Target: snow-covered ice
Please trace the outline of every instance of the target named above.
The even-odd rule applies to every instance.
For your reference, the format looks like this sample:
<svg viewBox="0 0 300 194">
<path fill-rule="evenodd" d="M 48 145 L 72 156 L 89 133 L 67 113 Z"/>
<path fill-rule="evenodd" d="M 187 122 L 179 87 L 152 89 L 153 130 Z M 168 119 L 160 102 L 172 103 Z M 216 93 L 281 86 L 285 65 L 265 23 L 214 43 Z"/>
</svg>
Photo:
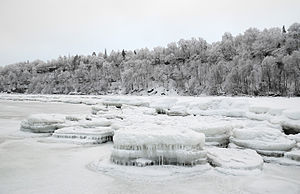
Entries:
<svg viewBox="0 0 300 194">
<path fill-rule="evenodd" d="M 288 151 L 292 149 L 296 144 L 296 142 L 295 141 L 288 138 L 281 132 L 278 129 L 272 128 L 266 126 L 264 127 L 256 127 L 236 129 L 233 130 L 233 134 L 230 138 L 230 142 L 235 144 L 238 146 L 253 149 L 260 153 L 264 155 L 272 156 L 277 155 L 281 155 L 284 151 Z"/>
<path fill-rule="evenodd" d="M 116 131 L 114 137 L 114 149 L 112 150 L 111 161 L 117 164 L 128 165 L 144 165 L 137 160 L 141 159 L 145 159 L 151 161 L 143 164 L 147 165 L 152 165 L 156 164 L 161 165 L 169 164 L 180 165 L 193 165 L 206 163 L 206 151 L 203 150 L 205 139 L 204 134 L 198 133 L 191 130 L 174 128 L 169 128 L 165 126 L 157 125 L 143 125 L 139 126 L 133 126 Z"/>
<path fill-rule="evenodd" d="M 57 130 L 53 133 L 52 137 L 61 139 L 66 142 L 67 141 L 81 143 L 90 143 L 95 144 L 104 143 L 108 141 L 112 141 L 112 136 L 113 138 L 114 131 L 112 128 L 108 127 L 101 127 L 89 128 L 77 126 L 73 126 L 69 127 L 65 127 Z"/>
<path fill-rule="evenodd" d="M 34 132 L 37 133 L 48 133 L 53 132 L 57 129 L 64 127 L 65 119 L 64 115 L 54 114 L 35 114 L 28 117 L 28 118 L 22 121 L 21 126 L 21 130 Z"/>
<path fill-rule="evenodd" d="M 109 141 L 112 141 L 112 137 L 115 131 L 110 127 L 112 123 L 111 121 L 105 118 L 98 117 L 86 115 L 74 114 L 69 115 L 55 114 L 34 114 L 25 119 L 21 123 L 21 130 L 30 132 L 39 133 L 51 133 L 50 135 L 51 137 L 46 139 L 46 141 L 59 141 L 64 142 L 79 143 L 84 144 L 89 143 L 93 144 L 102 143 Z"/>
<path fill-rule="evenodd" d="M 55 95 L 14 95 L 0 94 L 0 124 L 0 191 L 6 193 L 171 193 L 224 193 L 264 193 L 268 191 L 275 193 L 283 193 L 288 189 L 289 193 L 300 193 L 299 147 L 299 139 L 298 134 L 300 102 L 299 98 L 285 98 L 209 97 L 151 96 L 147 97 L 139 96 L 77 96 Z M 207 153 L 215 156 L 214 160 L 219 162 L 217 167 L 212 167 L 208 164 L 189 166 L 166 165 L 164 156 L 178 156 L 185 158 L 191 157 L 192 144 L 199 134 L 203 137 L 197 154 L 207 161 Z M 36 115 L 28 126 L 55 126 L 52 138 L 42 135 L 20 131 L 21 121 L 30 117 L 30 115 Z M 121 144 L 109 142 L 104 144 L 83 146 L 76 143 L 93 141 L 98 137 L 104 137 L 106 132 L 125 135 Z M 123 158 L 134 157 L 137 166 L 147 166 L 142 168 L 131 166 L 117 165 L 111 161 L 112 154 Z M 145 157 L 154 153 L 147 151 L 150 147 L 166 155 L 158 158 L 160 165 L 151 165 L 153 159 Z M 179 142 L 179 150 L 168 149 L 163 142 Z M 137 145 L 144 140 L 148 143 L 158 142 L 157 146 L 145 146 L 146 152 L 141 152 L 145 147 Z M 214 146 L 226 146 L 230 138 L 229 148 L 218 148 Z M 61 135 L 69 138 L 58 138 L 54 135 Z M 265 162 L 261 169 L 261 157 Z M 132 143 L 124 149 L 126 142 Z M 35 114 L 45 114 L 39 117 Z M 139 184 L 144 181 L 149 184 Z M 257 155 L 255 150 L 262 155 Z M 292 130 L 290 134 L 287 128 Z M 67 144 L 62 142 L 72 142 Z M 272 186 L 276 182 L 276 187 Z"/>
<path fill-rule="evenodd" d="M 238 120 L 227 119 L 221 116 L 214 117 L 202 116 L 200 117 L 196 117 L 192 119 L 190 119 L 189 124 L 188 123 L 189 128 L 197 132 L 204 133 L 205 137 L 206 145 L 218 146 L 222 147 L 226 147 L 229 142 L 229 138 L 231 135 L 233 129 L 243 127 L 242 122 Z"/>
<path fill-rule="evenodd" d="M 212 165 L 216 167 L 217 170 L 226 174 L 238 174 L 236 175 L 244 174 L 248 175 L 247 174 L 255 172 L 256 173 L 261 171 L 263 167 L 263 162 L 264 162 L 261 156 L 257 154 L 254 150 L 246 149 L 242 149 L 220 148 L 208 148 L 207 150 L 207 154 L 208 160 Z"/>
<path fill-rule="evenodd" d="M 296 161 L 300 162 L 300 150 L 292 150 L 294 151 L 286 152 L 284 155 L 285 157 Z"/>
</svg>

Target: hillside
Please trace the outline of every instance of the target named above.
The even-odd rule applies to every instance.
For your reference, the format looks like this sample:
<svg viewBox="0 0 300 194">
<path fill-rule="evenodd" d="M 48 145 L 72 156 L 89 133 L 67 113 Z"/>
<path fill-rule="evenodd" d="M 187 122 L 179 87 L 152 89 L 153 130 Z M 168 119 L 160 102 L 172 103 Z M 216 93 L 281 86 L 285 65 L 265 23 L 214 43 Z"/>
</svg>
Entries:
<svg viewBox="0 0 300 194">
<path fill-rule="evenodd" d="M 57 59 L 45 62 L 38 60 L 30 62 L 22 62 L 2 67 L 0 65 L 0 92 L 17 93 L 52 94 L 155 94 L 158 87 L 160 94 L 168 94 L 168 92 L 175 92 L 181 95 L 263 95 L 300 96 L 300 23 L 295 23 L 286 29 L 272 28 L 261 31 L 255 28 L 250 28 L 243 33 L 234 37 L 229 33 L 224 33 L 221 41 L 210 44 L 201 38 L 194 38 L 170 43 L 165 47 L 157 47 L 152 50 L 145 48 L 132 51 L 113 51 L 109 54 L 101 52 L 86 56 L 81 55 L 71 56 L 62 56 Z"/>
</svg>

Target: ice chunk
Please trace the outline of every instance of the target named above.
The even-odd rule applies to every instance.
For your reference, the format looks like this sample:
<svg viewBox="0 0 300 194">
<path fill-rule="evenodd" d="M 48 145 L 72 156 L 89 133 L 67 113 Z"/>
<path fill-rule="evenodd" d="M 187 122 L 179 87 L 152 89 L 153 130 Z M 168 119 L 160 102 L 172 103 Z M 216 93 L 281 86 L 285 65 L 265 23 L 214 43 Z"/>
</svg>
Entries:
<svg viewBox="0 0 300 194">
<path fill-rule="evenodd" d="M 169 110 L 166 111 L 167 115 L 172 116 L 187 116 L 188 114 L 186 108 L 187 110 L 186 105 L 174 105 L 176 106 L 172 106 Z"/>
<path fill-rule="evenodd" d="M 57 114 L 33 114 L 35 115 L 30 115 L 27 120 L 30 123 L 38 123 L 47 124 L 60 123 L 64 123 L 65 121 L 65 115 Z"/>
<path fill-rule="evenodd" d="M 54 132 L 52 136 L 53 138 L 66 139 L 71 139 L 73 144 L 74 142 L 79 143 L 89 143 L 96 144 L 103 143 L 108 141 L 112 141 L 112 139 L 114 132 L 110 127 L 103 127 L 89 128 L 85 128 L 78 126 L 73 126 L 71 127 L 66 127 L 59 129 Z"/>
<path fill-rule="evenodd" d="M 288 139 L 285 135 L 278 130 L 273 128 L 260 128 L 254 127 L 252 128 L 234 129 L 233 131 L 233 135 L 234 136 L 230 137 L 230 142 L 242 147 L 249 148 L 256 150 L 275 151 L 287 151 L 294 147 L 295 145 L 295 141 L 293 140 Z"/>
<path fill-rule="evenodd" d="M 100 126 L 105 127 L 109 126 L 113 123 L 111 121 L 105 118 L 92 118 L 94 119 L 86 120 L 80 120 L 78 123 L 74 124 L 85 128 L 89 128 L 100 127 Z"/>
<path fill-rule="evenodd" d="M 212 123 L 206 123 L 200 124 L 197 126 L 191 126 L 190 128 L 194 130 L 195 131 L 203 133 L 207 136 L 221 135 L 224 134 L 229 133 L 230 130 L 233 129 L 233 125 L 232 125 L 228 122 L 226 122 L 222 121 L 224 122 Z"/>
<path fill-rule="evenodd" d="M 151 165 L 155 165 L 154 164 L 155 161 L 150 160 L 141 158 L 139 158 L 134 161 L 132 162 L 136 163 L 136 166 L 142 167 Z"/>
<path fill-rule="evenodd" d="M 292 134 L 287 136 L 288 138 L 294 140 L 298 143 L 300 143 L 300 133 L 293 135 Z"/>
<path fill-rule="evenodd" d="M 196 145 L 202 148 L 204 146 L 205 138 L 204 134 L 195 132 L 191 130 L 185 129 L 178 129 L 165 126 L 161 126 L 152 124 L 148 124 L 143 126 L 133 126 L 125 127 L 117 132 L 114 137 L 114 144 L 118 146 L 119 145 L 157 145 L 161 144 L 174 145 L 185 145 L 189 146 L 191 145 L 196 146 Z"/>
<path fill-rule="evenodd" d="M 242 124 L 238 121 L 232 122 L 227 120 L 223 120 L 225 119 L 221 117 L 215 118 L 205 117 L 203 118 L 199 118 L 198 122 L 191 122 L 190 125 L 190 129 L 191 129 L 197 132 L 204 133 L 206 138 L 205 141 L 206 141 L 206 145 L 210 145 L 217 146 L 226 147 L 229 141 L 229 138 L 231 134 L 231 129 L 242 127 Z"/>
<path fill-rule="evenodd" d="M 102 102 L 103 105 L 108 107 L 109 106 L 115 106 L 117 108 L 121 108 L 123 104 L 122 103 L 121 101 L 120 103 L 120 99 L 116 98 L 109 98 L 111 99 L 107 99 Z"/>
<path fill-rule="evenodd" d="M 283 113 L 284 115 L 290 119 L 296 120 L 300 120 L 300 110 L 285 110 Z"/>
<path fill-rule="evenodd" d="M 268 163 L 274 163 L 287 166 L 300 166 L 300 162 L 289 158 L 287 157 L 279 157 L 281 158 L 275 157 L 263 157 L 264 161 Z"/>
<path fill-rule="evenodd" d="M 279 108 L 273 108 L 273 107 L 269 109 L 268 112 L 270 115 L 275 116 L 280 116 L 284 110 L 285 109 Z"/>
<path fill-rule="evenodd" d="M 294 151 L 286 152 L 284 155 L 285 157 L 296 161 L 300 162 L 300 150 L 292 150 Z"/>
<path fill-rule="evenodd" d="M 155 115 L 153 116 L 157 115 L 157 113 L 155 109 L 151 108 L 147 108 L 143 110 L 143 114 L 148 115 Z"/>
<path fill-rule="evenodd" d="M 96 115 L 98 112 L 102 112 L 101 113 L 109 111 L 108 110 L 108 108 L 104 106 L 98 105 L 96 106 L 92 106 L 92 114 Z"/>
<path fill-rule="evenodd" d="M 262 121 L 267 121 L 271 119 L 271 116 L 268 114 L 259 114 L 251 112 L 247 112 L 245 115 L 246 117 L 253 120 Z"/>
<path fill-rule="evenodd" d="M 281 125 L 283 129 L 286 134 L 295 134 L 300 133 L 300 120 L 299 120 L 284 119 L 281 121 Z"/>
<path fill-rule="evenodd" d="M 65 118 L 67 121 L 75 121 L 84 120 L 85 118 L 85 116 L 81 115 L 66 115 Z"/>
<path fill-rule="evenodd" d="M 257 170 L 257 169 L 261 170 L 263 166 L 263 160 L 261 156 L 257 154 L 254 150 L 246 149 L 240 149 L 220 148 L 208 148 L 207 151 L 207 155 L 209 163 L 216 167 L 217 171 L 218 170 L 222 172 L 224 169 L 226 173 L 230 172 L 235 175 L 235 171 L 244 170 Z"/>
<path fill-rule="evenodd" d="M 56 114 L 36 114 L 29 116 L 29 117 L 21 122 L 21 130 L 34 132 L 37 133 L 50 133 L 56 130 L 57 129 L 64 127 L 65 120 L 65 116 L 64 115 Z"/>
<path fill-rule="evenodd" d="M 114 136 L 114 148 L 111 157 L 113 163 L 127 165 L 137 165 L 136 160 L 137 159 L 141 158 L 153 161 L 153 164 L 157 164 L 159 165 L 164 164 L 187 165 L 193 165 L 206 163 L 206 153 L 203 149 L 205 138 L 204 134 L 198 133 L 191 130 L 174 128 L 156 125 L 143 125 L 141 126 L 134 126 L 126 127 L 117 131 Z"/>
<path fill-rule="evenodd" d="M 167 110 L 168 109 L 174 105 L 177 101 L 177 99 L 176 98 L 160 97 L 162 98 L 157 98 L 151 102 L 149 106 L 152 108 L 159 109 Z"/>
<path fill-rule="evenodd" d="M 270 108 L 266 106 L 250 106 L 249 109 L 249 111 L 257 114 L 263 114 L 268 112 Z"/>
</svg>

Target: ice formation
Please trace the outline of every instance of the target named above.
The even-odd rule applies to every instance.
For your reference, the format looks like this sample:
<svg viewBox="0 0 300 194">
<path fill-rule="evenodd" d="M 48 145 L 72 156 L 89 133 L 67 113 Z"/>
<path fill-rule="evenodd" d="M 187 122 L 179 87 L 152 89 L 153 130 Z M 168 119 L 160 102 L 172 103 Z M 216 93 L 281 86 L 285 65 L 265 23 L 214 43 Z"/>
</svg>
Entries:
<svg viewBox="0 0 300 194">
<path fill-rule="evenodd" d="M 283 129 L 286 134 L 295 134 L 300 133 L 300 120 L 285 119 L 281 121 L 281 125 Z"/>
<path fill-rule="evenodd" d="M 190 114 L 187 111 L 187 107 L 189 107 L 190 102 L 183 102 L 185 101 L 177 103 L 173 106 L 172 106 L 166 110 L 166 114 L 170 116 L 186 116 Z"/>
<path fill-rule="evenodd" d="M 103 106 L 99 105 L 95 106 L 92 106 L 92 114 L 95 115 L 100 114 L 104 114 L 108 112 L 108 107 Z"/>
<path fill-rule="evenodd" d="M 114 138 L 114 147 L 111 156 L 111 161 L 117 164 L 126 165 L 142 166 L 158 164 L 159 165 L 166 165 L 170 164 L 175 165 L 188 165 L 192 166 L 198 164 L 202 164 L 206 163 L 206 152 L 203 148 L 205 142 L 205 138 L 204 134 L 194 132 L 193 130 L 171 128 L 155 125 L 144 125 L 135 127 L 133 126 L 116 131 Z"/>
<path fill-rule="evenodd" d="M 247 128 L 235 129 L 233 130 L 233 134 L 230 138 L 230 142 L 235 144 L 238 146 L 253 149 L 257 151 L 259 153 L 263 155 L 270 156 L 283 156 L 284 152 L 291 150 L 295 145 L 296 143 L 295 141 L 288 138 L 279 130 L 277 129 L 265 126 L 266 127 L 251 127 Z"/>
<path fill-rule="evenodd" d="M 33 132 L 38 133 L 53 133 L 49 140 L 54 140 L 56 139 L 62 141 L 64 140 L 67 141 L 71 140 L 71 142 L 78 143 L 92 143 L 94 144 L 99 143 L 103 143 L 108 141 L 112 141 L 114 130 L 110 127 L 112 123 L 111 121 L 105 118 L 97 117 L 93 116 L 75 115 L 48 114 L 47 114 L 35 114 L 30 116 L 26 119 L 21 122 L 21 130 Z"/>
<path fill-rule="evenodd" d="M 78 126 L 74 126 L 70 127 L 65 127 L 57 130 L 53 133 L 52 137 L 56 138 L 71 139 L 78 142 L 80 141 L 83 143 L 90 143 L 95 144 L 104 143 L 108 141 L 112 141 L 113 133 L 114 133 L 112 128 L 108 127 L 104 127 L 86 128 Z"/>
<path fill-rule="evenodd" d="M 216 167 L 217 170 L 226 173 L 235 174 L 239 174 L 244 171 L 250 171 L 261 170 L 263 166 L 263 162 L 264 162 L 261 156 L 257 154 L 254 150 L 248 149 L 237 149 L 223 148 L 219 148 L 213 147 L 215 148 L 208 148 L 207 151 L 207 155 L 209 163 Z"/>
<path fill-rule="evenodd" d="M 106 139 L 106 129 L 113 131 L 118 130 L 112 157 L 117 162 L 125 164 L 129 161 L 133 164 L 142 166 L 157 163 L 174 163 L 192 165 L 192 162 L 182 160 L 184 154 L 201 158 L 205 153 L 201 147 L 200 151 L 188 151 L 184 144 L 178 139 L 170 145 L 175 147 L 169 152 L 166 143 L 157 144 L 145 143 L 145 147 L 135 147 L 135 143 L 130 144 L 130 149 L 124 149 L 117 144 L 123 141 L 117 139 L 126 133 L 134 139 L 141 139 L 142 135 L 135 135 L 145 133 L 157 140 L 167 131 L 171 131 L 169 137 L 178 136 L 180 129 L 192 130 L 197 134 L 205 134 L 205 145 L 235 148 L 249 148 L 255 150 L 260 154 L 270 158 L 264 161 L 279 160 L 283 163 L 291 161 L 295 163 L 295 152 L 300 149 L 300 115 L 299 98 L 266 98 L 230 97 L 174 97 L 166 96 L 162 97 L 152 96 L 93 96 L 41 95 L 7 95 L 1 94 L 0 99 L 11 100 L 50 102 L 58 102 L 93 105 L 91 115 L 60 115 L 48 114 L 33 115 L 21 122 L 21 129 L 28 131 L 53 133 L 53 139 L 66 139 L 90 142 L 99 142 Z M 157 150 L 154 159 L 147 156 L 154 154 L 148 150 Z M 149 123 L 155 125 L 154 130 L 148 126 Z M 131 138 L 123 138 L 130 142 Z M 125 158 L 117 158 L 123 154 Z M 282 158 L 271 159 L 275 156 Z M 147 131 L 152 131 L 156 136 Z M 181 144 L 184 148 L 178 148 Z M 165 159 L 169 157 L 174 159 Z"/>
<path fill-rule="evenodd" d="M 90 143 L 94 144 L 107 142 L 108 141 L 112 141 L 113 133 L 114 135 L 114 130 L 110 127 L 112 123 L 108 119 L 95 117 L 88 117 L 88 116 L 83 119 L 81 119 L 73 121 L 66 122 L 66 127 L 61 128 L 57 130 L 55 130 L 52 136 L 53 138 L 68 139 L 72 140 L 72 142 L 81 143 Z M 66 116 L 67 119 L 70 116 Z"/>
<path fill-rule="evenodd" d="M 289 135 L 287 136 L 288 138 L 296 141 L 298 145 L 299 142 L 300 144 L 300 133 L 293 135 Z"/>
<path fill-rule="evenodd" d="M 102 118 L 111 119 L 123 119 L 122 115 L 121 117 L 122 111 L 120 108 L 114 107 L 105 106 L 101 105 L 96 105 L 98 106 L 93 106 L 92 109 L 92 114 L 94 115 L 98 115 L 102 117 Z"/>
<path fill-rule="evenodd" d="M 235 128 L 239 128 L 243 127 L 242 123 L 240 121 L 227 119 L 223 117 L 215 117 L 199 116 L 192 120 L 187 123 L 190 129 L 191 129 L 197 132 L 204 133 L 205 135 L 205 144 L 208 146 L 213 146 L 226 147 L 229 142 L 229 138 L 231 135 L 233 129 Z"/>
<path fill-rule="evenodd" d="M 300 150 L 292 150 L 294 151 L 286 152 L 284 155 L 285 157 L 296 161 L 300 162 Z"/>
<path fill-rule="evenodd" d="M 230 130 L 233 128 L 229 125 L 225 125 L 228 124 L 223 122 L 223 123 L 220 122 L 212 125 L 207 123 L 197 126 L 191 126 L 190 128 L 194 130 L 195 131 L 200 132 L 205 134 L 206 145 L 211 145 L 224 147 L 228 144 L 230 135 Z"/>
<path fill-rule="evenodd" d="M 65 126 L 65 119 L 64 115 L 54 114 L 36 114 L 29 116 L 29 117 L 21 122 L 21 130 L 26 131 L 27 131 L 38 133 L 51 133 L 55 131 L 57 129 L 61 128 Z"/>
</svg>

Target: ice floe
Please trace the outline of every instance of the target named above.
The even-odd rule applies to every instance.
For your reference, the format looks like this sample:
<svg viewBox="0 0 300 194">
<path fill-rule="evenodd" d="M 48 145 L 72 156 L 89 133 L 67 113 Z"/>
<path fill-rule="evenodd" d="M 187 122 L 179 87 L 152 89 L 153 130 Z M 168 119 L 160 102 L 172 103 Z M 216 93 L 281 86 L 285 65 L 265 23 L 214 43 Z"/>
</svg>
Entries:
<svg viewBox="0 0 300 194">
<path fill-rule="evenodd" d="M 279 130 L 274 128 L 268 127 L 250 127 L 248 128 L 234 129 L 233 134 L 230 138 L 230 142 L 236 144 L 236 145 L 241 147 L 253 149 L 260 153 L 264 155 L 271 156 L 281 156 L 285 151 L 289 151 L 290 150 L 294 147 L 296 143 L 295 141 L 288 138 Z"/>
<path fill-rule="evenodd" d="M 137 159 L 144 159 L 152 161 L 144 164 L 146 165 L 152 165 L 156 164 L 161 165 L 171 164 L 178 165 L 193 165 L 206 163 L 206 151 L 202 149 L 204 148 L 205 138 L 204 134 L 194 132 L 193 130 L 171 128 L 155 125 L 146 125 L 127 128 L 116 131 L 114 137 L 114 148 L 111 157 L 113 163 L 125 165 L 138 165 L 139 163 Z"/>
<path fill-rule="evenodd" d="M 53 132 L 57 129 L 64 127 L 65 121 L 65 117 L 64 115 L 56 114 L 36 114 L 29 116 L 29 117 L 21 122 L 21 130 L 26 131 L 28 131 L 38 133 L 49 133 Z"/>
<path fill-rule="evenodd" d="M 114 129 L 110 127 L 112 123 L 111 121 L 105 118 L 98 117 L 91 115 L 73 115 L 51 114 L 35 114 L 30 116 L 26 119 L 21 122 L 21 130 L 30 132 L 39 133 L 52 133 L 51 137 L 47 139 L 54 141 L 56 140 L 61 141 L 65 140 L 66 141 L 80 143 L 90 143 L 94 144 L 99 143 L 103 143 L 108 141 L 112 141 L 112 138 L 114 133 Z"/>
<path fill-rule="evenodd" d="M 254 150 L 248 149 L 241 149 L 219 148 L 212 148 L 212 147 L 207 149 L 207 155 L 209 163 L 210 163 L 217 168 L 214 168 L 219 171 L 228 174 L 226 173 L 233 174 L 243 174 L 243 173 L 247 174 L 248 173 L 244 171 L 252 171 L 262 170 L 263 164 L 263 160 L 261 156 L 257 154 Z"/>
<path fill-rule="evenodd" d="M 269 157 L 264 161 L 279 160 L 298 162 L 294 160 L 291 153 L 300 148 L 300 143 L 298 135 L 300 131 L 300 102 L 298 98 L 260 98 L 238 97 L 217 97 L 143 96 L 78 96 L 56 95 L 9 95 L 1 94 L 0 99 L 10 100 L 71 103 L 92 105 L 92 111 L 90 115 L 72 115 L 46 114 L 32 115 L 21 123 L 21 130 L 39 133 L 53 133 L 52 138 L 58 140 L 67 139 L 71 141 L 102 142 L 107 138 L 105 130 L 100 129 L 109 128 L 111 133 L 116 132 L 112 157 L 121 163 L 130 161 L 139 166 L 155 164 L 179 163 L 189 165 L 189 160 L 183 160 L 184 157 L 193 159 L 192 154 L 196 157 L 205 155 L 204 142 L 207 147 L 215 146 L 256 150 L 260 154 Z M 187 151 L 190 146 L 194 147 L 193 140 L 196 134 L 203 134 L 205 141 L 200 143 L 201 151 Z M 153 154 L 153 150 L 156 150 L 156 157 L 152 158 L 147 154 Z M 168 152 L 168 145 L 175 146 L 173 150 Z M 145 141 L 142 145 L 136 144 L 140 141 Z M 123 149 L 124 145 L 133 147 Z M 159 143 L 152 144 L 153 139 Z M 275 156 L 282 158 L 271 159 Z M 119 156 L 125 157 L 120 159 Z M 190 142 L 185 144 L 182 142 Z"/>
<path fill-rule="evenodd" d="M 59 129 L 54 132 L 52 136 L 53 138 L 66 139 L 71 140 L 74 144 L 74 142 L 79 143 L 88 143 L 95 144 L 104 143 L 108 141 L 112 141 L 114 131 L 112 128 L 108 127 L 104 127 L 86 128 L 78 126 L 74 126 L 70 127 L 66 127 Z"/>
</svg>

